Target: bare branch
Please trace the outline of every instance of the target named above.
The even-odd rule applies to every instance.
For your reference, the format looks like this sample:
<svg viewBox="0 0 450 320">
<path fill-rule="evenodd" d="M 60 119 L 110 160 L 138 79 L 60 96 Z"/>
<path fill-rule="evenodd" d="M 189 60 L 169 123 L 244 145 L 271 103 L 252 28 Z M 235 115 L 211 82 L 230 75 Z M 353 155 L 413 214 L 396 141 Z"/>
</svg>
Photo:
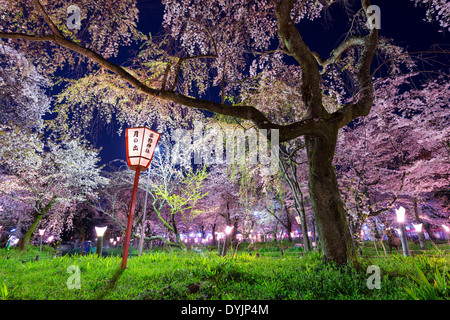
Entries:
<svg viewBox="0 0 450 320">
<path fill-rule="evenodd" d="M 332 51 L 331 57 L 324 61 L 323 61 L 318 53 L 312 52 L 313 56 L 315 57 L 317 62 L 322 68 L 320 73 L 321 75 L 325 74 L 329 65 L 336 63 L 340 60 L 342 54 L 347 50 L 355 46 L 363 46 L 365 42 L 364 41 L 364 37 L 358 36 L 353 36 L 346 40 L 341 43 L 337 48 Z"/>
<path fill-rule="evenodd" d="M 41 4 L 39 0 L 33 0 L 33 3 L 37 10 L 42 16 L 49 26 L 54 33 L 54 34 L 58 36 L 63 37 L 63 35 L 56 26 L 48 15 L 47 13 Z"/>
</svg>

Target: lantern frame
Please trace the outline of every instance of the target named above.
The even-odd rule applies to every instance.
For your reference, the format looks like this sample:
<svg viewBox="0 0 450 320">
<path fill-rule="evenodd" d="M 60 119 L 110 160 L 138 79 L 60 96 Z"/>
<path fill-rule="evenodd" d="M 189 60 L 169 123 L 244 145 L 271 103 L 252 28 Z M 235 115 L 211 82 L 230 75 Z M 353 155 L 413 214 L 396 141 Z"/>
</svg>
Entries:
<svg viewBox="0 0 450 320">
<path fill-rule="evenodd" d="M 153 157 L 160 138 L 161 134 L 157 132 L 146 127 L 133 127 L 131 128 L 126 128 L 125 132 L 126 150 L 126 156 L 128 165 L 131 170 L 140 171 L 146 171 L 150 165 Z M 142 140 L 137 142 L 141 144 L 138 147 L 139 155 L 135 155 L 131 156 L 130 153 L 129 136 L 129 132 L 138 130 L 143 132 L 143 138 L 136 137 Z M 148 133 L 148 137 L 152 134 L 156 135 L 155 136 L 156 142 L 155 142 L 152 150 L 146 154 L 144 146 L 146 140 L 145 138 Z M 137 163 L 132 163 L 134 159 L 138 159 Z M 146 164 L 141 164 L 143 160 L 146 161 Z"/>
</svg>

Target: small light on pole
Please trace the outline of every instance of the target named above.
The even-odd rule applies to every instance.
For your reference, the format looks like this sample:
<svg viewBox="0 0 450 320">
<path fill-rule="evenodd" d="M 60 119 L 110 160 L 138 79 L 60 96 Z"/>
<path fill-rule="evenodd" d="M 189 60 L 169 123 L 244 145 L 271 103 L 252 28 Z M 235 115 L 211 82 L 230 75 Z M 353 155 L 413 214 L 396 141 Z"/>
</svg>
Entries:
<svg viewBox="0 0 450 320">
<path fill-rule="evenodd" d="M 424 235 L 423 234 L 423 223 L 418 223 L 420 224 L 413 224 L 414 227 L 416 232 L 418 235 L 420 245 L 421 249 L 422 250 L 426 250 L 425 239 Z"/>
<path fill-rule="evenodd" d="M 226 247 L 227 240 L 229 236 L 232 232 L 234 228 L 233 226 L 226 226 L 225 230 L 225 234 L 226 236 L 224 240 L 224 243 L 222 252 L 222 256 L 224 256 L 225 252 L 225 245 Z"/>
<path fill-rule="evenodd" d="M 134 211 L 139 180 L 139 175 L 141 171 L 147 170 L 151 162 L 160 137 L 160 134 L 145 127 L 137 127 L 133 128 L 127 128 L 125 133 L 127 162 L 130 169 L 135 171 L 135 175 L 131 200 L 125 237 L 121 268 L 125 270 L 126 266 L 129 248 Z"/>
<path fill-rule="evenodd" d="M 42 251 L 42 243 L 43 237 L 45 233 L 45 229 L 40 229 L 38 230 L 40 237 L 40 250 L 38 251 Z"/>
<path fill-rule="evenodd" d="M 397 221 L 402 224 L 403 223 L 405 222 L 405 211 L 404 207 L 401 206 L 399 209 L 396 209 Z"/>
<path fill-rule="evenodd" d="M 409 251 L 406 233 L 405 224 L 405 210 L 402 206 L 398 209 L 394 209 L 396 210 L 397 220 L 399 222 L 402 247 L 404 256 L 406 257 L 409 256 Z"/>
<path fill-rule="evenodd" d="M 423 231 L 422 230 L 423 224 L 421 223 L 419 224 L 413 224 L 414 227 L 416 232 L 418 233 Z"/>
<path fill-rule="evenodd" d="M 97 248 L 96 252 L 98 256 L 101 256 L 102 254 L 103 237 L 107 228 L 106 226 L 104 227 L 95 227 L 95 229 L 97 237 Z"/>
</svg>

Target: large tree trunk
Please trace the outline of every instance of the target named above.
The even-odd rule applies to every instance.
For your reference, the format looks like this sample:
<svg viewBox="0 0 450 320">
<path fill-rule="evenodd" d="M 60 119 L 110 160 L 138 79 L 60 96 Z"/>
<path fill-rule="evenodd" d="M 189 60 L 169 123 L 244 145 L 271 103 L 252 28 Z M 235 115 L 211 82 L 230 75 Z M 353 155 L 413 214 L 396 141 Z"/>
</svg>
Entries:
<svg viewBox="0 0 450 320">
<path fill-rule="evenodd" d="M 319 238 L 325 259 L 335 262 L 339 264 L 344 264 L 350 261 L 355 261 L 356 253 L 347 221 L 346 214 L 340 195 L 336 177 L 332 162 L 335 150 L 338 128 L 331 128 L 324 139 L 306 135 L 305 139 L 307 150 L 309 173 L 309 188 L 314 217 L 316 221 L 317 229 Z"/>
<path fill-rule="evenodd" d="M 53 196 L 46 206 L 42 209 L 38 207 L 41 211 L 36 211 L 34 215 L 34 220 L 33 222 L 24 236 L 20 241 L 19 246 L 20 250 L 25 251 L 26 251 L 32 235 L 35 230 L 39 224 L 39 223 L 44 216 L 46 214 L 47 214 L 56 202 L 57 197 Z"/>
<path fill-rule="evenodd" d="M 34 215 L 34 219 L 31 225 L 19 243 L 19 249 L 23 251 L 26 251 L 32 235 L 39 224 L 43 217 L 43 215 L 38 213 L 35 213 Z"/>
</svg>

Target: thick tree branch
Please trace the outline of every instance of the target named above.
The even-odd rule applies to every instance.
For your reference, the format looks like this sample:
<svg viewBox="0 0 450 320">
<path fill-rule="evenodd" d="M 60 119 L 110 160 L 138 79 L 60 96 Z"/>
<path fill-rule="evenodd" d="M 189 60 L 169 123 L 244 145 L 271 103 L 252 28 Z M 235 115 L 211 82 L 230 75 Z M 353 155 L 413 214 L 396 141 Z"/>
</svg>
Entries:
<svg viewBox="0 0 450 320">
<path fill-rule="evenodd" d="M 156 98 L 174 102 L 185 106 L 209 111 L 220 114 L 252 121 L 259 129 L 279 129 L 279 142 L 287 141 L 302 135 L 313 135 L 322 136 L 324 121 L 318 116 L 287 125 L 280 125 L 273 123 L 262 113 L 253 106 L 232 106 L 206 100 L 194 98 L 172 91 L 154 89 L 146 85 L 121 67 L 109 61 L 94 51 L 58 35 L 31 35 L 19 33 L 4 33 L 0 32 L 0 38 L 17 39 L 22 39 L 32 41 L 52 41 L 64 47 L 91 59 L 102 67 L 114 73 L 120 77 L 141 92 Z M 314 58 L 309 51 L 309 54 L 313 61 L 317 72 L 312 72 L 319 77 L 318 68 Z M 307 92 L 311 92 L 311 88 L 319 90 L 314 96 L 320 95 L 319 85 L 318 87 L 308 86 Z M 184 62 L 190 58 L 184 58 Z"/>
<path fill-rule="evenodd" d="M 61 37 L 63 37 L 62 33 L 60 31 L 50 18 L 45 10 L 39 1 L 40 0 L 33 0 L 33 3 L 36 9 L 42 16 L 49 26 L 54 33 L 55 34 Z"/>
<path fill-rule="evenodd" d="M 278 35 L 288 51 L 297 61 L 300 65 L 303 73 L 302 78 L 302 98 L 304 103 L 307 108 L 307 118 L 324 117 L 328 114 L 327 113 L 322 104 L 322 96 L 320 88 L 320 75 L 318 65 L 316 59 L 308 47 L 303 40 L 300 33 L 291 17 L 291 13 L 294 2 L 293 0 L 281 0 L 276 8 L 276 14 L 278 25 Z"/>
<path fill-rule="evenodd" d="M 375 52 L 378 45 L 378 31 L 376 28 L 372 28 L 369 33 L 364 39 L 363 50 L 358 65 L 357 77 L 359 84 L 359 100 L 355 103 L 346 105 L 332 115 L 333 120 L 337 123 L 339 128 L 343 127 L 353 120 L 359 117 L 368 115 L 373 105 L 373 96 L 374 92 L 371 71 L 370 70 Z M 362 6 L 365 12 L 370 5 L 370 0 L 362 0 Z"/>
<path fill-rule="evenodd" d="M 317 62 L 322 68 L 321 72 L 319 73 L 322 75 L 326 73 L 328 66 L 337 62 L 340 60 L 341 56 L 344 52 L 352 47 L 359 45 L 359 46 L 363 46 L 365 42 L 364 41 L 364 37 L 356 36 L 352 37 L 351 37 L 340 44 L 337 48 L 332 51 L 331 56 L 331 57 L 324 61 L 323 61 L 318 53 L 314 52 L 312 52 L 313 56 L 315 57 Z"/>
</svg>

